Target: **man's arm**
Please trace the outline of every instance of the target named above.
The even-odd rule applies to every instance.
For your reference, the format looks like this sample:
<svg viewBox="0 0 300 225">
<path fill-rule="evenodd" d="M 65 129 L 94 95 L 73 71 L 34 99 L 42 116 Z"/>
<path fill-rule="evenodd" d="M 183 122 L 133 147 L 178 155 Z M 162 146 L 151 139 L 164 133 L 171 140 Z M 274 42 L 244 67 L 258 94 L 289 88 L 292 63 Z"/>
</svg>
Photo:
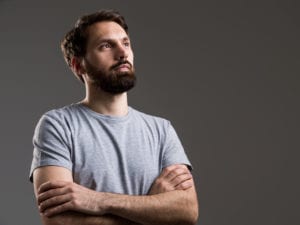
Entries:
<svg viewBox="0 0 300 225">
<path fill-rule="evenodd" d="M 179 224 L 184 225 L 195 224 L 198 218 L 198 209 L 195 191 L 194 186 L 189 189 L 185 190 L 177 190 L 149 196 L 128 196 L 124 195 L 108 194 L 107 197 L 110 200 L 106 203 L 107 205 L 107 212 L 116 215 L 144 224 L 169 225 Z"/>
<path fill-rule="evenodd" d="M 68 211 L 74 211 L 92 215 L 102 215 L 111 214 L 134 221 L 141 224 L 161 224 L 165 225 L 170 224 L 194 224 L 198 217 L 198 204 L 194 185 L 180 185 L 188 183 L 187 181 L 191 181 L 191 175 L 177 171 L 185 167 L 183 171 L 187 171 L 186 167 L 182 165 L 174 165 L 166 168 L 156 181 L 151 189 L 158 189 L 159 184 L 169 184 L 173 185 L 173 191 L 145 196 L 134 196 L 100 192 L 96 192 L 81 186 L 72 182 L 62 181 L 54 181 L 43 183 L 40 187 L 38 193 L 38 200 L 41 211 L 47 216 L 53 216 Z"/>
<path fill-rule="evenodd" d="M 66 212 L 58 214 L 52 217 L 48 217 L 41 213 L 41 218 L 44 225 L 137 225 L 137 223 L 112 215 L 95 216 L 83 214 L 83 213 L 71 211 L 66 211 Z M 41 185 L 46 182 L 57 180 L 68 182 L 73 182 L 72 173 L 67 169 L 62 167 L 52 166 L 41 167 L 36 169 L 33 174 L 34 180 L 34 190 L 36 198 L 38 198 L 38 190 Z"/>
</svg>

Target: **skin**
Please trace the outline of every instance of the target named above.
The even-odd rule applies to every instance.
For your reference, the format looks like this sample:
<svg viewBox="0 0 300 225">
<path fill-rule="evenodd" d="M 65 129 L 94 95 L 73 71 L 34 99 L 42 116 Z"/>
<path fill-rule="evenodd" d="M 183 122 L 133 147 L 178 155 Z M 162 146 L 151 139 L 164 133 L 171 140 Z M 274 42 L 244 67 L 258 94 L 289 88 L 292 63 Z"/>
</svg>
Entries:
<svg viewBox="0 0 300 225">
<path fill-rule="evenodd" d="M 72 175 L 70 171 L 64 168 L 55 166 L 48 166 L 37 168 L 34 172 L 34 181 L 35 193 L 41 216 L 44 224 L 49 225 L 65 224 L 64 225 L 100 224 L 194 224 L 187 221 L 191 213 L 190 208 L 195 207 L 196 201 L 188 198 L 188 192 L 191 198 L 195 193 L 192 177 L 188 169 L 183 165 L 173 165 L 164 169 L 158 178 L 154 181 L 150 191 L 153 195 L 143 196 L 133 196 L 96 192 L 73 182 Z M 172 204 L 178 211 L 170 211 Z M 183 179 L 183 175 L 190 178 Z M 173 217 L 175 212 L 178 217 Z M 183 223 L 177 223 L 182 220 L 183 217 Z"/>
<path fill-rule="evenodd" d="M 165 168 L 153 183 L 147 196 L 133 196 L 102 192 L 97 192 L 77 184 L 73 182 L 72 172 L 63 167 L 51 166 L 40 167 L 35 170 L 33 176 L 35 193 L 42 220 L 44 225 L 83 225 L 87 224 L 91 225 L 146 224 L 166 225 L 182 224 L 187 225 L 196 223 L 198 216 L 198 205 L 196 193 L 192 176 L 186 165 L 172 165 Z M 93 25 L 88 28 L 88 35 L 87 52 L 84 58 L 72 58 L 72 69 L 78 76 L 82 76 L 85 82 L 86 92 L 86 98 L 81 102 L 93 110 L 102 114 L 116 116 L 124 116 L 128 113 L 127 93 L 113 94 L 107 93 L 95 86 L 86 69 L 87 64 L 91 65 L 95 68 L 100 68 L 105 71 L 109 71 L 113 66 L 121 60 L 127 60 L 129 65 L 115 68 L 120 71 L 125 71 L 131 69 L 130 64 L 133 68 L 133 54 L 129 38 L 125 31 L 116 22 L 101 22 Z"/>
<path fill-rule="evenodd" d="M 87 31 L 89 36 L 87 46 L 87 52 L 85 58 L 72 58 L 72 71 L 78 76 L 82 76 L 85 82 L 86 96 L 82 103 L 95 111 L 105 115 L 120 116 L 125 116 L 128 112 L 128 107 L 127 94 L 126 92 L 119 94 L 112 94 L 105 92 L 94 86 L 91 78 L 87 72 L 87 64 L 92 66 L 95 68 L 100 68 L 105 71 L 106 71 L 121 60 L 127 60 L 133 67 L 134 63 L 134 58 L 132 48 L 130 42 L 129 37 L 120 25 L 114 22 L 101 22 L 90 26 Z M 126 68 L 122 68 L 122 70 L 126 70 Z"/>
</svg>

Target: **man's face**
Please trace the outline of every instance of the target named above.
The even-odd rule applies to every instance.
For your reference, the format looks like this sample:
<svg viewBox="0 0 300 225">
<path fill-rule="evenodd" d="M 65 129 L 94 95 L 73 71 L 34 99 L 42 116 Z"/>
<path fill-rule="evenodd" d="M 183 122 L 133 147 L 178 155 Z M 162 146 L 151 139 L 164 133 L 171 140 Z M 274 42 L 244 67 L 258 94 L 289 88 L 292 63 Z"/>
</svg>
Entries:
<svg viewBox="0 0 300 225">
<path fill-rule="evenodd" d="M 134 87 L 136 79 L 134 72 L 133 59 L 133 54 L 129 38 L 124 29 L 118 24 L 114 22 L 105 22 L 107 21 L 93 24 L 87 30 L 88 38 L 87 43 L 86 54 L 84 58 L 84 64 L 86 71 L 86 73 L 92 85 L 99 87 L 104 91 L 114 94 L 124 93 Z"/>
</svg>

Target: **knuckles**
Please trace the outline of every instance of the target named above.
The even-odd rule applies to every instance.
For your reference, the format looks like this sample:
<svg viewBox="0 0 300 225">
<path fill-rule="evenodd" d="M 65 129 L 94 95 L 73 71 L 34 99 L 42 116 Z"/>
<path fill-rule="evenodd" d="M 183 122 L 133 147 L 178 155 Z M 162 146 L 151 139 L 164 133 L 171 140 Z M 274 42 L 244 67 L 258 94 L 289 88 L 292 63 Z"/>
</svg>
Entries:
<svg viewBox="0 0 300 225">
<path fill-rule="evenodd" d="M 71 193 L 70 194 L 71 199 L 76 199 L 76 194 L 73 192 Z"/>
<path fill-rule="evenodd" d="M 67 187 L 67 191 L 71 193 L 74 193 L 75 191 L 73 187 L 74 186 L 68 185 Z"/>
<path fill-rule="evenodd" d="M 186 189 L 190 187 L 192 187 L 192 181 L 189 180 L 185 182 L 180 184 L 180 185 L 182 189 Z"/>
<path fill-rule="evenodd" d="M 165 170 L 165 172 L 170 173 L 173 169 L 171 167 L 167 167 L 163 170 Z"/>
</svg>

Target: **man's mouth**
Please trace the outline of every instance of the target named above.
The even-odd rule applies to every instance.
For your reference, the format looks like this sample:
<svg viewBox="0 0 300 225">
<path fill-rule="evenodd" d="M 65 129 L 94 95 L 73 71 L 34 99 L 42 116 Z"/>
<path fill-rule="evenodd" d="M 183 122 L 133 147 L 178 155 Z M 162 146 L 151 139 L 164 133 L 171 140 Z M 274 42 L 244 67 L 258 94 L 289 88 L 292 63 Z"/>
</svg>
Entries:
<svg viewBox="0 0 300 225">
<path fill-rule="evenodd" d="M 116 67 L 116 69 L 121 69 L 125 68 L 129 69 L 131 67 L 127 64 L 123 64 L 121 65 Z"/>
<path fill-rule="evenodd" d="M 131 64 L 128 62 L 122 62 L 124 63 L 119 63 L 113 66 L 112 69 L 121 70 L 129 70 L 131 68 Z"/>
</svg>

